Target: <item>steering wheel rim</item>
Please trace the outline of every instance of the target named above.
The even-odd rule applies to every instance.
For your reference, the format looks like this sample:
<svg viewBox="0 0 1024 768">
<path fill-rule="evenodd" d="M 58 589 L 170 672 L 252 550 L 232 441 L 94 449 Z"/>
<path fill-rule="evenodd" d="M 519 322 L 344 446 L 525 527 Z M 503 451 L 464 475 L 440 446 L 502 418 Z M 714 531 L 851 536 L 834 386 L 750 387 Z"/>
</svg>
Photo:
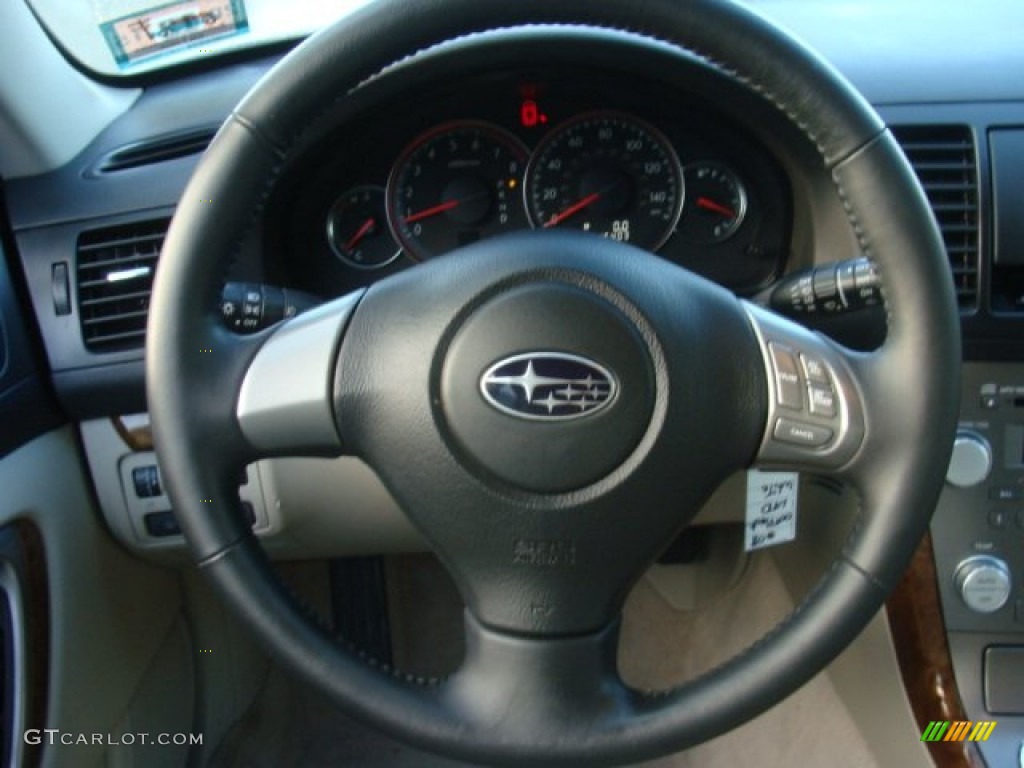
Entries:
<svg viewBox="0 0 1024 768">
<path fill-rule="evenodd" d="M 725 2 L 585 2 L 447 0 L 443 2 L 377 3 L 316 35 L 283 60 L 238 107 L 216 138 L 186 190 L 166 241 L 151 305 L 146 377 L 155 438 L 166 486 L 198 562 L 257 635 L 294 669 L 322 686 L 351 712 L 423 746 L 465 758 L 511 764 L 529 762 L 599 764 L 646 758 L 698 743 L 749 719 L 797 688 L 848 644 L 880 606 L 923 533 L 942 482 L 956 420 L 959 353 L 956 306 L 942 246 L 926 202 L 898 149 L 873 111 L 829 66 L 747 9 Z M 745 653 L 671 693 L 653 699 L 609 683 L 607 673 L 614 665 L 615 622 L 583 632 L 557 631 L 539 642 L 468 617 L 467 658 L 475 674 L 428 686 L 382 671 L 352 653 L 340 654 L 332 640 L 307 620 L 276 579 L 235 507 L 233 483 L 239 466 L 269 452 L 239 420 L 236 396 L 268 342 L 268 334 L 242 339 L 224 329 L 212 307 L 226 264 L 261 205 L 289 148 L 336 101 L 407 56 L 461 36 L 529 24 L 585 24 L 648 37 L 680 47 L 753 90 L 800 127 L 829 170 L 865 253 L 874 260 L 884 285 L 890 331 L 882 348 L 873 354 L 856 355 L 755 312 L 747 317 L 763 348 L 772 334 L 835 357 L 836 373 L 849 382 L 850 397 L 870 405 L 857 447 L 824 466 L 858 488 L 863 503 L 860 524 L 829 573 L 786 621 Z M 363 310 L 361 294 L 337 302 L 322 313 L 328 332 L 320 339 L 331 351 L 327 381 L 338 374 L 334 364 Z M 543 716 L 505 712 L 509 701 L 494 699 L 514 685 L 524 688 L 523 701 L 544 700 Z M 297 453 L 338 453 L 328 437 L 288 446 Z M 768 435 L 757 451 L 760 461 L 774 460 Z M 333 430 L 344 398 L 331 397 Z M 914 441 L 926 425 L 937 440 Z M 907 364 L 921 376 L 906 377 Z"/>
</svg>

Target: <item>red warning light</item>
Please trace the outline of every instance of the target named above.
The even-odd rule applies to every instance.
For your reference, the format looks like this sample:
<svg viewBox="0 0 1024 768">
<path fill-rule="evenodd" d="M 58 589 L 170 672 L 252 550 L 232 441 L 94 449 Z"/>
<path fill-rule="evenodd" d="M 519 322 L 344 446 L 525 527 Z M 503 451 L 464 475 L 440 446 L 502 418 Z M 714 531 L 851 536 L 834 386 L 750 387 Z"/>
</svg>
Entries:
<svg viewBox="0 0 1024 768">
<path fill-rule="evenodd" d="M 536 101 L 529 99 L 525 99 L 521 102 L 520 111 L 520 122 L 523 127 L 530 128 L 547 123 L 548 119 L 547 115 L 540 111 Z"/>
</svg>

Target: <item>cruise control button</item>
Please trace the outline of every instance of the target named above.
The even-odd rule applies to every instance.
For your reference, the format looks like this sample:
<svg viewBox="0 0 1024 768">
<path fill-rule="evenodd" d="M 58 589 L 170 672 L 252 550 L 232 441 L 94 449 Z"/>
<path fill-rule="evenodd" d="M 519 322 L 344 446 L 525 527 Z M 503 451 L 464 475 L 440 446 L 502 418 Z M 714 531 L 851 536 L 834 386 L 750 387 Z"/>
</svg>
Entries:
<svg viewBox="0 0 1024 768">
<path fill-rule="evenodd" d="M 808 391 L 811 414 L 831 418 L 835 417 L 837 410 L 835 393 L 829 388 L 814 385 L 810 385 Z"/>
<path fill-rule="evenodd" d="M 795 410 L 803 410 L 803 395 L 796 361 L 792 352 L 788 348 L 770 342 L 769 347 L 776 384 L 778 404 L 783 407 Z"/>
<path fill-rule="evenodd" d="M 833 437 L 833 430 L 823 427 L 795 421 L 785 418 L 778 418 L 773 435 L 777 441 L 805 447 L 820 447 L 828 443 Z"/>
</svg>

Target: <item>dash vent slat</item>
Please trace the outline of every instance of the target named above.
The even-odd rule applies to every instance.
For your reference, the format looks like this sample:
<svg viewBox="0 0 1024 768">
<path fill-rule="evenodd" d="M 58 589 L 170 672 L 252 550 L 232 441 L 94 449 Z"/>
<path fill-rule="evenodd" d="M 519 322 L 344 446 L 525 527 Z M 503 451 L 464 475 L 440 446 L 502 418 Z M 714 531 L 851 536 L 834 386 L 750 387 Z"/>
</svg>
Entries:
<svg viewBox="0 0 1024 768">
<path fill-rule="evenodd" d="M 83 338 L 86 348 L 94 352 L 107 352 L 143 346 L 149 302 L 157 261 L 170 220 L 166 218 L 159 220 L 138 222 L 120 226 L 83 232 L 78 239 L 76 280 L 79 314 Z"/>
<path fill-rule="evenodd" d="M 980 247 L 979 184 L 974 137 L 970 128 L 962 125 L 938 126 L 899 126 L 891 129 L 915 171 L 929 200 L 943 236 L 961 311 L 972 311 L 978 307 L 978 276 Z"/>
</svg>

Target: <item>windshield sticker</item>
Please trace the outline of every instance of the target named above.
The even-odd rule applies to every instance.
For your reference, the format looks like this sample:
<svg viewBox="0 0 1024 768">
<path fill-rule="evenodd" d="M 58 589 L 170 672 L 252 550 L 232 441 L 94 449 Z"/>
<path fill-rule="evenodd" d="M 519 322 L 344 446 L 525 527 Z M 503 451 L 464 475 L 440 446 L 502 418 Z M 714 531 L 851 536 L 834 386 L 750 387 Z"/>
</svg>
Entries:
<svg viewBox="0 0 1024 768">
<path fill-rule="evenodd" d="M 745 524 L 745 551 L 753 551 L 795 540 L 799 477 L 796 472 L 767 472 L 750 469 L 747 474 L 747 494 Z"/>
<path fill-rule="evenodd" d="M 175 52 L 212 39 L 242 34 L 248 31 L 248 20 L 243 0 L 188 0 L 184 2 L 173 2 L 100 24 L 101 30 L 119 67 L 124 69 L 142 60 Z"/>
</svg>

